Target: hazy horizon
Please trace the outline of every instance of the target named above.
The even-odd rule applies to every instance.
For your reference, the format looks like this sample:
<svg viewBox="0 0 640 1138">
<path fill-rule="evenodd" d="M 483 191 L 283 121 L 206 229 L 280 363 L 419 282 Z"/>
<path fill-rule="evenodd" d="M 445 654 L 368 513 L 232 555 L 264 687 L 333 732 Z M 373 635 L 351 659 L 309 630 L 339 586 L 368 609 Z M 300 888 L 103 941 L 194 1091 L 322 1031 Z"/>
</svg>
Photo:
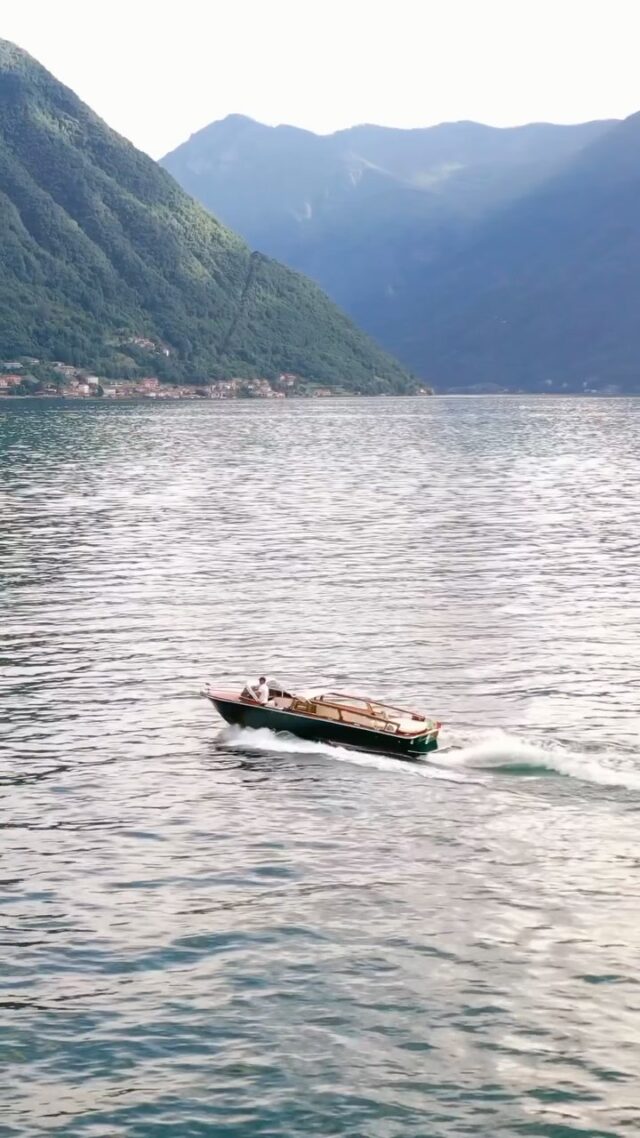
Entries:
<svg viewBox="0 0 640 1138">
<path fill-rule="evenodd" d="M 212 122 L 236 113 L 272 126 L 291 125 L 323 135 L 364 123 L 410 130 L 446 122 L 472 121 L 502 128 L 536 122 L 570 123 L 625 117 L 640 108 L 635 45 L 637 10 L 632 0 L 564 0 L 560 6 L 546 0 L 490 0 L 427 0 L 420 5 L 406 0 L 374 10 L 361 0 L 302 6 L 292 0 L 273 0 L 268 7 L 256 0 L 203 4 L 190 0 L 160 8 L 143 0 L 135 5 L 114 0 L 109 9 L 90 10 L 79 0 L 7 0 L 0 21 L 0 35 L 24 48 L 72 89 L 115 129 L 157 159 Z"/>
</svg>

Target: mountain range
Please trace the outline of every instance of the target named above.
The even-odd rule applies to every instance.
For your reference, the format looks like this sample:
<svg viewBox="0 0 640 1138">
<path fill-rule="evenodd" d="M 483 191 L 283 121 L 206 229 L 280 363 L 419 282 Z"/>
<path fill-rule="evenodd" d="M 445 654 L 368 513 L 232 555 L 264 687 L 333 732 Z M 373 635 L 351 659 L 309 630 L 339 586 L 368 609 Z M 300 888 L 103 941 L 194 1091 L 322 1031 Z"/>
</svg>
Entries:
<svg viewBox="0 0 640 1138">
<path fill-rule="evenodd" d="M 464 122 L 408 131 L 364 125 L 323 137 L 289 126 L 269 127 L 234 114 L 198 132 L 161 162 L 189 192 L 258 248 L 313 277 L 377 340 L 425 379 L 445 390 L 640 390 L 640 114 L 620 122 L 607 120 L 566 127 L 540 123 L 505 130 Z"/>
<path fill-rule="evenodd" d="M 104 375 L 149 375 L 196 382 L 233 376 L 272 378 L 284 370 L 346 392 L 410 392 L 425 381 L 442 390 L 640 391 L 640 116 L 571 126 L 539 124 L 502 130 L 466 122 L 408 131 L 364 125 L 323 137 L 292 127 L 267 127 L 241 116 L 231 116 L 197 133 L 158 165 L 125 141 L 24 51 L 0 40 L 0 359 L 32 357 L 88 366 Z"/>
<path fill-rule="evenodd" d="M 0 359 L 24 356 L 90 366 L 105 375 L 150 374 L 171 380 L 261 376 L 269 379 L 284 371 L 344 389 L 368 392 L 409 392 L 417 385 L 406 370 L 380 349 L 312 282 L 260 252 L 252 252 L 246 242 L 188 196 L 165 170 L 118 135 L 29 55 L 8 41 L 0 41 Z"/>
</svg>

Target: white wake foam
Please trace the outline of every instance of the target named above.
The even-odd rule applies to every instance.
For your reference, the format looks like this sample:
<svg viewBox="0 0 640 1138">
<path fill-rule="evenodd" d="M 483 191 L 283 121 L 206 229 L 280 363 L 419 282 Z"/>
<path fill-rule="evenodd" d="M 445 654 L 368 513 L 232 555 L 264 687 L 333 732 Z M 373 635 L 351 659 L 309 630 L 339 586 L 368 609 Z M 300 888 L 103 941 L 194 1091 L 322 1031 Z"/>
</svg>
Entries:
<svg viewBox="0 0 640 1138">
<path fill-rule="evenodd" d="M 230 727 L 222 731 L 220 738 L 227 745 L 239 750 L 317 755 L 322 755 L 334 760 L 390 772 L 412 772 L 422 777 L 459 782 L 469 781 L 463 774 L 449 769 L 443 770 L 423 762 L 408 762 L 381 755 L 355 751 L 335 745 L 305 740 L 286 734 L 275 733 L 266 728 L 257 729 Z"/>
<path fill-rule="evenodd" d="M 370 753 L 363 753 L 332 745 L 303 740 L 290 735 L 275 733 L 266 728 L 256 729 L 231 727 L 222 731 L 221 740 L 233 749 L 266 752 L 322 755 L 337 761 L 387 771 L 458 782 L 470 782 L 469 773 L 537 774 L 554 773 L 598 785 L 640 791 L 640 769 L 631 766 L 628 757 L 608 751 L 586 754 L 556 744 L 533 742 L 499 731 L 492 731 L 471 742 L 452 739 L 448 747 L 446 735 L 441 736 L 442 748 L 423 761 L 409 762 Z"/>
<path fill-rule="evenodd" d="M 487 734 L 479 740 L 436 753 L 438 763 L 454 769 L 462 767 L 485 771 L 516 772 L 524 768 L 533 773 L 537 770 L 551 772 L 599 785 L 640 790 L 640 769 L 630 765 L 628 757 L 608 751 L 587 754 L 552 743 L 536 743 L 496 730 Z"/>
</svg>

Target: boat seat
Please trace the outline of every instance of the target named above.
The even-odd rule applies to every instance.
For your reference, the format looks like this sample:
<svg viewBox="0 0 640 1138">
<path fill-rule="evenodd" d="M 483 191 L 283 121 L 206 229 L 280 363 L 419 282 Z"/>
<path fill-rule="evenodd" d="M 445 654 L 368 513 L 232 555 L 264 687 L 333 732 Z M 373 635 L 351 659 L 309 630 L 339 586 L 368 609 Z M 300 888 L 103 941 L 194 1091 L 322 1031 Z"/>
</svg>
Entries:
<svg viewBox="0 0 640 1138">
<path fill-rule="evenodd" d="M 343 722 L 356 726 L 366 728 L 370 730 L 378 731 L 387 730 L 389 721 L 380 717 L 373 717 L 359 714 L 356 712 L 343 712 Z"/>
<path fill-rule="evenodd" d="M 404 718 L 396 721 L 398 731 L 404 734 L 415 734 L 427 728 L 427 721 L 414 718 Z"/>
</svg>

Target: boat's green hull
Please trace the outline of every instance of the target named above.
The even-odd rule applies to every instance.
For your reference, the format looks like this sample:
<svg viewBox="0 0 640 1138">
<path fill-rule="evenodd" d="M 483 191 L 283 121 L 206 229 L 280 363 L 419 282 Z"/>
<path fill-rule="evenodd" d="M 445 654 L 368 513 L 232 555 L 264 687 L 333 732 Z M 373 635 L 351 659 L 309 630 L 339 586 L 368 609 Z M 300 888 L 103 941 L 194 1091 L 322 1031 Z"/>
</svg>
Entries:
<svg viewBox="0 0 640 1138">
<path fill-rule="evenodd" d="M 436 727 L 433 733 L 412 738 L 402 737 L 303 715 L 270 707 L 223 698 L 211 695 L 210 699 L 222 717 L 230 724 L 255 729 L 266 728 L 277 733 L 288 733 L 310 741 L 328 743 L 366 752 L 378 753 L 405 759 L 414 760 L 438 748 Z"/>
</svg>

